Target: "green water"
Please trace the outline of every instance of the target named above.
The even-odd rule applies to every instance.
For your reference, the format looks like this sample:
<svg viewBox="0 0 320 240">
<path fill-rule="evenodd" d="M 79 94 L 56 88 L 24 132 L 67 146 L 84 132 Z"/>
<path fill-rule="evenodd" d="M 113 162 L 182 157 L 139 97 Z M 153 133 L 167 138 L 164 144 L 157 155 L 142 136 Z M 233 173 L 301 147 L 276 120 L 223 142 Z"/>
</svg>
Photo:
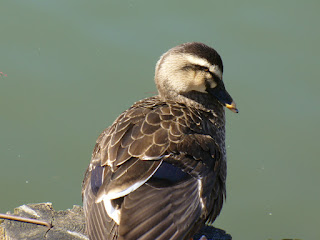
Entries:
<svg viewBox="0 0 320 240">
<path fill-rule="evenodd" d="M 229 92 L 237 103 L 240 113 L 227 112 L 228 178 L 227 201 L 220 216 L 215 225 L 226 230 L 237 240 L 279 240 L 285 238 L 298 238 L 304 240 L 320 240 L 319 218 L 320 212 L 319 139 L 319 123 L 320 117 L 319 98 L 320 60 L 319 1 L 252 1 L 164 1 L 128 0 L 124 1 L 38 0 L 0 0 L 0 73 L 0 134 L 0 212 L 4 212 L 25 203 L 51 201 L 56 209 L 71 208 L 73 204 L 81 204 L 81 182 L 97 137 L 118 115 L 135 101 L 151 95 L 156 91 L 153 81 L 154 66 L 159 56 L 168 49 L 180 43 L 191 41 L 201 41 L 217 49 L 224 61 L 225 68 L 224 81 Z"/>
</svg>

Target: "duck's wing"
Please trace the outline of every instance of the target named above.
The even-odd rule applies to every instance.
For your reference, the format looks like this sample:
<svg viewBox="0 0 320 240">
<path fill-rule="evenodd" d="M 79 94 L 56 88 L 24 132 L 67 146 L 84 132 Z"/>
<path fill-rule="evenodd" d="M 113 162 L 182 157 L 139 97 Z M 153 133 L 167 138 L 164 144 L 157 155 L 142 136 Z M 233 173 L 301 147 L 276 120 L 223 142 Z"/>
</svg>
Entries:
<svg viewBox="0 0 320 240">
<path fill-rule="evenodd" d="M 216 197 L 213 191 L 217 182 L 215 181 L 220 164 L 219 149 L 211 136 L 195 132 L 200 130 L 202 119 L 188 114 L 188 111 L 170 106 L 160 106 L 156 108 L 131 108 L 119 117 L 112 126 L 103 132 L 98 139 L 91 162 L 86 174 L 83 185 L 84 206 L 86 213 L 88 233 L 91 239 L 183 239 L 192 235 L 196 230 L 208 217 L 212 211 L 212 199 Z M 173 174 L 168 174 L 171 170 Z"/>
</svg>

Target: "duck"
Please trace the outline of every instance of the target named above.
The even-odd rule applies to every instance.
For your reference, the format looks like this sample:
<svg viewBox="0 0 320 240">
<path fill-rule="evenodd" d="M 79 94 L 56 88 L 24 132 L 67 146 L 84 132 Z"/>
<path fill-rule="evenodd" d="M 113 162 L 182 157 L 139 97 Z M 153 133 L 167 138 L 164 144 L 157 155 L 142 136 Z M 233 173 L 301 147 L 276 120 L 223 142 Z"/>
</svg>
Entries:
<svg viewBox="0 0 320 240">
<path fill-rule="evenodd" d="M 189 240 L 204 227 L 213 223 L 220 213 L 226 197 L 226 165 L 225 128 L 225 107 L 237 114 L 238 110 L 235 103 L 225 87 L 223 80 L 223 62 L 217 51 L 202 42 L 188 42 L 172 48 L 162 55 L 156 64 L 155 78 L 158 94 L 136 102 L 101 133 L 96 142 L 90 163 L 86 171 L 82 185 L 82 196 L 88 236 L 92 240 Z"/>
</svg>

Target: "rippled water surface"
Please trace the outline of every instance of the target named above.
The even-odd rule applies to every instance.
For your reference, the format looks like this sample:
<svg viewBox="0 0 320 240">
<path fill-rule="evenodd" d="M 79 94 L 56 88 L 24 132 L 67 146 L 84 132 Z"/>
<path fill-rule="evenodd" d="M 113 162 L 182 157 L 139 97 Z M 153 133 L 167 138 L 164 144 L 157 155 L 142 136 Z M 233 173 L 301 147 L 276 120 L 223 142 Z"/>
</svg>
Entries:
<svg viewBox="0 0 320 240">
<path fill-rule="evenodd" d="M 228 177 L 227 200 L 220 217 L 214 224 L 232 234 L 234 239 L 245 239 L 250 240 L 296 238 L 305 240 L 320 239 L 319 221 L 320 183 L 319 170 L 319 123 L 320 119 L 319 100 L 319 63 L 320 47 L 319 15 L 320 1 L 234 1 L 144 1 L 140 0 L 110 1 L 84 1 L 80 0 L 60 1 L 27 0 L 23 1 L 1 0 L 0 5 L 0 174 L 0 213 L 26 203 L 51 201 L 56 209 L 71 208 L 73 204 L 81 204 L 81 182 L 97 137 L 118 115 L 135 101 L 151 95 L 156 91 L 153 80 L 154 66 L 159 56 L 168 49 L 180 43 L 191 41 L 201 41 L 217 49 L 224 61 L 225 69 L 224 79 L 227 89 L 237 103 L 240 113 L 227 112 Z"/>
</svg>

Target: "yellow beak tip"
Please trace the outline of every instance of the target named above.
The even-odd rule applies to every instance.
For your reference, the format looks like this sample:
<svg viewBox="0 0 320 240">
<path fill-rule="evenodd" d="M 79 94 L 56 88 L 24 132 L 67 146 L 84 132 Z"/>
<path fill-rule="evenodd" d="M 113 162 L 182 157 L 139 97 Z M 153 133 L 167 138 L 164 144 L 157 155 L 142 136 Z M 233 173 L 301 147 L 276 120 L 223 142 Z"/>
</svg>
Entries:
<svg viewBox="0 0 320 240">
<path fill-rule="evenodd" d="M 235 102 L 230 103 L 232 104 L 226 104 L 226 107 L 232 111 L 232 112 L 237 113 L 240 111 L 236 108 L 236 106 Z"/>
</svg>

